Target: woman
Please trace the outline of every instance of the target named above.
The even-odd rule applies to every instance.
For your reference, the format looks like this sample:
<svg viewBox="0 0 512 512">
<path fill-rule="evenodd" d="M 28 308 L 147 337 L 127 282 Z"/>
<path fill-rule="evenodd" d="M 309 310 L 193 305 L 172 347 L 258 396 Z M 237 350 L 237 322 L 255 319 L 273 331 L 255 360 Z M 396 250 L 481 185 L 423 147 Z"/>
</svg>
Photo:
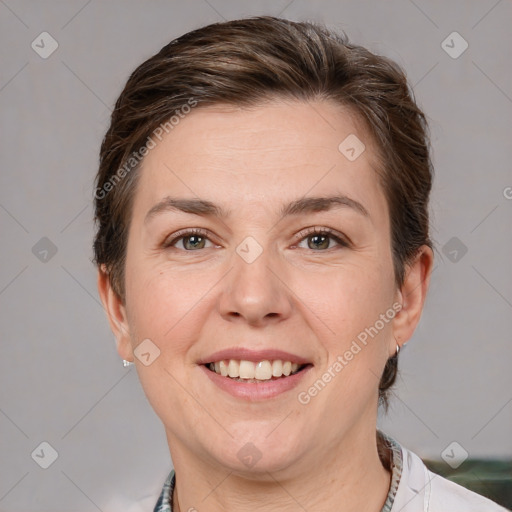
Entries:
<svg viewBox="0 0 512 512">
<path fill-rule="evenodd" d="M 378 404 L 387 404 L 387 393 L 396 378 L 398 353 L 418 325 L 434 260 L 427 217 L 432 175 L 425 119 L 409 92 L 405 76 L 397 65 L 315 25 L 263 17 L 206 26 L 176 39 L 135 70 L 118 99 L 102 147 L 96 194 L 98 288 L 123 359 L 135 363 L 144 391 L 164 426 L 174 466 L 154 511 L 392 511 L 496 511 L 505 509 L 428 471 L 418 457 L 376 429 Z"/>
</svg>

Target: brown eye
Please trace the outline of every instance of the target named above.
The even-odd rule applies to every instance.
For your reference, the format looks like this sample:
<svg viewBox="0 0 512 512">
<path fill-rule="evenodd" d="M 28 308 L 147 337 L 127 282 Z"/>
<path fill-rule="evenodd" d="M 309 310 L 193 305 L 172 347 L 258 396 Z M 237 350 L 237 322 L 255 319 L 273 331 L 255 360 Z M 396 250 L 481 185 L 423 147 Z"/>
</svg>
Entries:
<svg viewBox="0 0 512 512">
<path fill-rule="evenodd" d="M 316 251 L 323 251 L 337 247 L 347 247 L 350 245 L 340 236 L 338 236 L 328 229 L 323 228 L 321 229 L 315 228 L 301 232 L 299 236 L 301 237 L 298 247 L 309 249 Z M 300 245 L 307 240 L 307 247 Z M 334 242 L 334 245 L 331 243 Z"/>
<path fill-rule="evenodd" d="M 195 229 L 193 230 L 189 230 L 181 231 L 170 237 L 164 244 L 164 248 L 169 248 L 178 249 L 184 251 L 193 251 L 213 247 L 212 243 L 209 239 L 206 232 L 200 229 Z M 205 245 L 208 243 L 212 244 L 209 246 Z"/>
<path fill-rule="evenodd" d="M 200 249 L 204 248 L 204 247 L 206 240 L 204 237 L 196 235 L 191 235 L 193 236 L 188 236 L 182 237 L 183 245 L 187 250 L 191 250 Z"/>
<path fill-rule="evenodd" d="M 329 244 L 331 237 L 323 234 L 315 234 L 307 237 L 308 241 L 308 248 L 315 250 L 321 249 L 325 249 L 329 248 Z"/>
</svg>

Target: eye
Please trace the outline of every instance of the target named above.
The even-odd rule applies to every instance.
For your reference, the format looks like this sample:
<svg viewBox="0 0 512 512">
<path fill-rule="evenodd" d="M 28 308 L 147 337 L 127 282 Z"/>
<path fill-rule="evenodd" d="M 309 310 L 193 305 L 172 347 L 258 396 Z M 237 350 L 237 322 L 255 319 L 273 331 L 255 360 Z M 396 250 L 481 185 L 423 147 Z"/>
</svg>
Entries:
<svg viewBox="0 0 512 512">
<path fill-rule="evenodd" d="M 333 248 L 330 242 L 334 241 L 338 246 L 345 247 L 349 247 L 349 243 L 344 239 L 342 235 L 328 228 L 321 228 L 313 227 L 302 231 L 297 235 L 300 240 L 298 247 L 310 249 L 316 251 L 323 251 Z M 303 241 L 307 242 L 307 247 L 300 246 Z"/>
<path fill-rule="evenodd" d="M 208 237 L 208 232 L 200 228 L 193 228 L 195 229 L 182 230 L 172 235 L 163 243 L 164 248 L 175 247 L 179 249 L 187 251 L 192 251 L 207 248 L 206 243 L 210 243 L 212 248 L 214 246 Z M 181 243 L 183 247 L 176 246 Z"/>
<path fill-rule="evenodd" d="M 349 247 L 349 242 L 346 241 L 342 235 L 329 228 L 322 228 L 315 227 L 308 228 L 300 232 L 297 236 L 299 240 L 297 247 L 305 248 L 317 251 L 325 251 L 333 248 L 337 245 L 339 247 Z M 207 248 L 216 247 L 210 239 L 208 231 L 200 228 L 194 228 L 180 231 L 170 236 L 163 244 L 164 248 L 175 248 L 189 252 Z M 300 245 L 304 242 L 307 242 L 307 248 Z"/>
</svg>

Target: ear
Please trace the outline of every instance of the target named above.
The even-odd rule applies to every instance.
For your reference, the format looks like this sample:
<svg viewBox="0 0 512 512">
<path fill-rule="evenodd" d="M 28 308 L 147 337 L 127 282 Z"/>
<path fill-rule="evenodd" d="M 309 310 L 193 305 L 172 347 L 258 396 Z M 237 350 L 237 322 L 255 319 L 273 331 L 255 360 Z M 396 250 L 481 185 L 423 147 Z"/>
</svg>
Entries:
<svg viewBox="0 0 512 512">
<path fill-rule="evenodd" d="M 407 266 L 404 282 L 399 291 L 397 299 L 402 305 L 401 309 L 396 315 L 393 320 L 393 332 L 396 342 L 402 347 L 412 336 L 421 316 L 430 282 L 430 276 L 432 271 L 434 255 L 429 246 L 424 245 L 419 249 L 417 254 L 413 261 Z M 391 348 L 390 356 L 395 354 L 396 349 L 396 345 Z"/>
<path fill-rule="evenodd" d="M 108 318 L 111 329 L 115 336 L 117 341 L 117 350 L 119 354 L 124 360 L 133 361 L 134 357 L 132 348 L 130 338 L 125 305 L 121 299 L 113 289 L 111 283 L 109 275 L 106 270 L 105 265 L 101 265 L 98 270 L 98 279 L 97 283 L 99 294 Z"/>
</svg>

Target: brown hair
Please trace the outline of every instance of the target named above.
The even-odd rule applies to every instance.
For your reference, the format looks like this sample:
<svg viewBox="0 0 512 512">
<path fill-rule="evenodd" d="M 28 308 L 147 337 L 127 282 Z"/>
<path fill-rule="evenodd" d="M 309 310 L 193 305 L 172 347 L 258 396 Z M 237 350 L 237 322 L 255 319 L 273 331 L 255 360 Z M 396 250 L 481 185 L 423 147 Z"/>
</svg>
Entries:
<svg viewBox="0 0 512 512">
<path fill-rule="evenodd" d="M 169 132 L 178 118 L 196 105 L 228 104 L 238 106 L 255 106 L 272 98 L 287 98 L 305 101 L 326 99 L 351 109 L 364 124 L 378 149 L 380 162 L 378 174 L 389 208 L 393 262 L 397 287 L 403 283 L 406 268 L 423 244 L 430 246 L 428 204 L 433 174 L 425 116 L 415 103 L 404 73 L 395 62 L 350 43 L 344 34 L 335 34 L 320 25 L 265 16 L 212 24 L 190 32 L 169 43 L 132 73 L 115 105 L 108 130 L 101 145 L 99 170 L 96 178 L 95 211 L 97 230 L 94 247 L 96 265 L 105 266 L 115 292 L 124 301 L 124 270 L 129 224 L 140 162 L 161 125 Z M 379 386 L 379 400 L 387 407 L 387 394 L 397 375 L 397 355 L 387 361 Z"/>
</svg>

